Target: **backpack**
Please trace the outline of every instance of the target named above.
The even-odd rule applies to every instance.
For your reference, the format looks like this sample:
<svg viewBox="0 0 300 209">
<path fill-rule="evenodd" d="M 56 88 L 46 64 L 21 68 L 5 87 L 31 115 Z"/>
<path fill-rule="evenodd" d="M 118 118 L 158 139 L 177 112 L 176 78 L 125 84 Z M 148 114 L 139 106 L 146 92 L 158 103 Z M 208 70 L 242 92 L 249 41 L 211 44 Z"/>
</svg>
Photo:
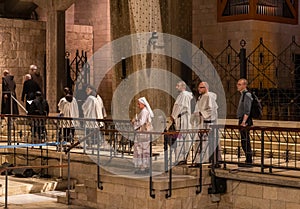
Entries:
<svg viewBox="0 0 300 209">
<path fill-rule="evenodd" d="M 253 98 L 252 102 L 250 114 L 251 117 L 255 119 L 261 119 L 263 114 L 262 111 L 262 107 L 260 99 L 255 95 L 255 93 L 248 91 L 250 94 L 251 92 L 252 100 Z M 243 97 L 242 101 L 244 101 L 245 94 L 248 92 L 244 92 L 243 95 Z"/>
</svg>

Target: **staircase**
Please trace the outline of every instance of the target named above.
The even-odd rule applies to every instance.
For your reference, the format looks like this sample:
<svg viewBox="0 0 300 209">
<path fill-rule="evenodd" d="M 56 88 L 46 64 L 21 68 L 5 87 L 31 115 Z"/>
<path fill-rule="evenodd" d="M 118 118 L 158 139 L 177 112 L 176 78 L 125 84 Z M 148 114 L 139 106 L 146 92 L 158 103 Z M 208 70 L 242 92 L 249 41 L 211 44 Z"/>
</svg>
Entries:
<svg viewBox="0 0 300 209">
<path fill-rule="evenodd" d="M 57 202 L 57 197 L 66 197 L 67 184 L 67 180 L 58 179 L 36 178 L 21 178 L 13 176 L 8 176 L 8 186 L 7 190 L 8 194 L 8 204 L 18 204 L 18 202 L 25 204 L 25 202 L 31 203 L 30 201 L 34 202 L 41 201 L 53 201 Z M 5 194 L 6 190 L 5 185 L 5 176 L 0 176 L 0 203 L 5 203 Z M 76 180 L 71 180 L 71 186 L 76 184 Z"/>
</svg>

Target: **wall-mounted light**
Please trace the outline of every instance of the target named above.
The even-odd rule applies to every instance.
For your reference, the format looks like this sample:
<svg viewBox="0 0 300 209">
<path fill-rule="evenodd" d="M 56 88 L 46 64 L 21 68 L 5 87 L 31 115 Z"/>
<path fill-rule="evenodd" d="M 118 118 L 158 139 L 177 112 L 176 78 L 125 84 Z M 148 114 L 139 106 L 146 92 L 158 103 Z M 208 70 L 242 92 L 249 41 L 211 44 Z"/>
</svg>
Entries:
<svg viewBox="0 0 300 209">
<path fill-rule="evenodd" d="M 125 79 L 126 77 L 126 58 L 124 57 L 122 57 L 122 62 L 121 60 L 122 66 L 122 74 L 121 79 Z"/>
<path fill-rule="evenodd" d="M 151 48 L 152 45 L 154 50 L 157 44 L 158 36 L 158 35 L 156 31 L 155 31 L 153 32 L 152 32 L 151 36 L 148 42 L 148 44 Z"/>
</svg>

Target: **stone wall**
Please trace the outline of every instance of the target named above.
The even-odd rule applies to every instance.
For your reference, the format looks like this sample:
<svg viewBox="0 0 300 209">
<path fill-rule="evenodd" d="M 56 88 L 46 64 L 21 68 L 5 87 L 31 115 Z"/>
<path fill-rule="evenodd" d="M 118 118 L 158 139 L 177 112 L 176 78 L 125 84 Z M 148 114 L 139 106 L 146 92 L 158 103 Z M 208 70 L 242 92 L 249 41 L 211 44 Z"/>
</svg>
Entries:
<svg viewBox="0 0 300 209">
<path fill-rule="evenodd" d="M 66 27 L 66 34 L 65 38 L 66 44 L 66 52 L 70 53 L 69 57 L 70 63 L 73 62 L 72 66 L 71 66 L 73 71 L 77 70 L 76 69 L 76 61 L 74 61 L 77 55 L 77 60 L 79 60 L 86 52 L 86 54 L 88 58 L 88 62 L 91 66 L 91 70 L 93 69 L 93 65 L 91 63 L 91 58 L 93 54 L 93 43 L 94 45 L 93 27 L 91 26 L 79 25 L 67 24 Z M 63 89 L 61 89 L 61 96 L 63 96 Z M 77 96 L 77 92 L 74 92 L 75 97 Z M 78 49 L 78 55 L 75 54 Z M 82 66 L 80 64 L 79 68 L 81 69 Z M 76 75 L 72 73 L 71 73 L 74 76 Z M 74 77 L 72 78 L 75 79 Z"/>
<path fill-rule="evenodd" d="M 70 59 L 71 59 L 75 58 L 76 52 L 76 50 L 79 50 L 81 56 L 82 51 L 87 52 L 88 57 L 91 57 L 93 53 L 93 40 L 94 42 L 93 35 L 93 26 L 75 25 L 67 24 L 66 27 L 66 49 L 70 54 Z"/>
<path fill-rule="evenodd" d="M 111 41 L 110 18 L 110 0 L 86 0 L 84 1 L 80 0 L 76 0 L 73 6 L 68 9 L 66 13 L 66 23 L 72 23 L 76 25 L 83 25 L 93 27 L 93 40 L 92 53 L 88 53 L 88 58 L 93 60 L 90 74 L 90 78 L 91 84 L 96 87 L 103 100 L 107 113 L 110 114 L 110 106 L 113 92 L 112 89 L 112 72 L 108 68 L 106 72 L 99 72 L 99 65 L 102 65 L 103 60 L 96 60 L 93 56 L 99 49 Z"/>
<path fill-rule="evenodd" d="M 300 36 L 298 35 L 300 31 L 299 25 L 294 25 L 264 21 L 250 20 L 246 20 L 226 22 L 217 22 L 217 0 L 208 1 L 202 0 L 193 0 L 193 19 L 192 23 L 193 27 L 193 43 L 198 46 L 202 40 L 206 49 L 214 55 L 218 55 L 227 45 L 228 40 L 231 40 L 233 48 L 238 50 L 240 47 L 240 40 L 244 39 L 247 43 L 247 47 L 249 51 L 254 49 L 259 42 L 259 38 L 262 37 L 266 45 L 274 52 L 281 52 L 287 45 L 291 43 L 292 37 L 294 34 L 296 37 L 296 42 L 300 42 Z"/>
<path fill-rule="evenodd" d="M 23 86 L 23 76 L 29 72 L 29 66 L 33 64 L 37 65 L 40 70 L 42 75 L 44 75 L 45 63 L 45 38 L 46 34 L 45 27 L 45 23 L 43 22 L 27 20 L 19 20 L 7 19 L 1 18 L 0 25 L 0 67 L 1 77 L 4 70 L 9 70 L 15 77 L 17 97 L 20 102 L 21 98 L 21 94 Z"/>
<path fill-rule="evenodd" d="M 255 184 L 237 181 L 227 181 L 227 193 L 222 196 L 219 209 L 224 208 L 244 209 L 248 208 L 259 209 L 296 209 L 300 208 L 299 189 L 293 188 L 288 188 L 276 186 L 270 186 L 259 184 Z"/>
<path fill-rule="evenodd" d="M 4 19 L 2 18 L 0 22 L 0 38 L 1 42 L 0 49 L 0 69 L 1 75 L 4 70 L 8 69 L 15 77 L 17 96 L 18 100 L 21 101 L 21 94 L 22 92 L 24 79 L 23 78 L 26 73 L 29 73 L 29 66 L 32 64 L 36 64 L 40 70 L 42 75 L 45 75 L 45 59 L 46 47 L 45 43 L 46 35 L 45 22 L 25 20 L 20 20 Z M 80 55 L 82 50 L 85 50 L 90 57 L 93 53 L 93 26 L 73 25 L 66 25 L 66 51 L 71 52 L 70 59 L 74 58 L 76 53 L 76 49 L 80 49 Z M 21 113 L 24 114 L 26 113 L 19 108 Z M 48 104 L 56 107 L 57 104 Z"/>
<path fill-rule="evenodd" d="M 159 208 L 170 209 L 271 209 L 293 209 L 300 208 L 299 190 L 300 186 L 298 179 L 284 176 L 280 176 L 247 172 L 231 172 L 230 170 L 216 169 L 215 174 L 222 178 L 227 178 L 227 189 L 225 194 L 208 194 L 208 189 L 211 183 L 210 170 L 207 165 L 203 165 L 203 173 L 202 189 L 199 194 L 196 193 L 199 182 L 199 172 L 198 168 L 190 168 L 186 166 L 182 166 L 173 168 L 172 181 L 172 191 L 170 197 L 166 198 L 167 190 L 169 185 L 168 174 L 155 173 L 153 177 L 153 192 L 155 199 L 150 196 L 149 178 L 141 176 L 133 176 L 133 171 L 123 163 L 129 160 L 113 158 L 114 171 L 118 171 L 121 175 L 112 174 L 107 170 L 101 169 L 100 174 L 100 179 L 102 183 L 103 189 L 99 189 L 97 183 L 97 166 L 88 155 L 78 154 L 73 152 L 71 155 L 71 178 L 76 180 L 78 184 L 70 192 L 71 204 L 100 209 L 112 208 L 115 209 L 155 209 Z M 49 165 L 58 165 L 61 157 L 63 165 L 67 163 L 67 155 L 54 151 L 47 153 Z M 60 169 L 56 168 L 48 169 L 50 175 L 67 179 L 67 168 Z M 1 162 L 14 162 L 13 149 L 6 149 L 12 155 L 2 155 Z M 40 149 L 30 149 L 30 159 L 34 159 L 41 154 Z M 18 165 L 22 165 L 26 164 L 26 158 L 17 157 L 16 160 Z M 41 165 L 40 157 L 34 161 L 30 161 L 30 165 Z M 20 156 L 26 153 L 26 149 L 18 149 L 16 153 Z M 61 198 L 59 202 L 66 202 L 66 198 Z M 44 157 L 46 156 L 46 152 L 44 152 Z"/>
</svg>

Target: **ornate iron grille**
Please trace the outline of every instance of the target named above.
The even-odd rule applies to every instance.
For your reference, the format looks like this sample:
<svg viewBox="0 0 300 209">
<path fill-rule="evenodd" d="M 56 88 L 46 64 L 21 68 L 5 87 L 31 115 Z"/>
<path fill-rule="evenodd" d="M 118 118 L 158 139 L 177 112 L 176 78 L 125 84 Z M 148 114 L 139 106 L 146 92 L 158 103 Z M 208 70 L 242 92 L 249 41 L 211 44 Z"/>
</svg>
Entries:
<svg viewBox="0 0 300 209">
<path fill-rule="evenodd" d="M 263 42 L 261 37 L 257 47 L 246 56 L 247 70 L 246 76 L 248 80 L 250 90 L 254 91 L 261 100 L 263 105 L 263 119 L 276 120 L 300 120 L 300 46 L 295 42 L 295 38 L 293 37 L 291 42 L 282 52 L 277 55 L 270 50 Z M 222 81 L 224 89 L 226 93 L 227 109 L 227 118 L 236 118 L 236 111 L 240 95 L 236 89 L 236 84 L 241 75 L 240 69 L 241 65 L 240 53 L 232 47 L 230 42 L 230 40 L 224 50 L 214 57 L 203 47 L 203 43 L 201 43 L 200 49 L 207 55 L 216 69 Z"/>
<path fill-rule="evenodd" d="M 66 52 L 66 61 L 67 81 L 67 86 L 71 88 L 72 88 L 76 95 L 75 95 L 79 106 L 80 111 L 80 115 L 82 115 L 81 105 L 82 105 L 86 98 L 86 95 L 85 90 L 87 85 L 90 84 L 90 66 L 88 62 L 87 61 L 87 53 L 83 51 L 82 52 L 80 56 L 78 49 L 77 51 L 76 49 L 76 54 L 75 58 L 71 61 L 70 61 L 68 52 Z"/>
</svg>

